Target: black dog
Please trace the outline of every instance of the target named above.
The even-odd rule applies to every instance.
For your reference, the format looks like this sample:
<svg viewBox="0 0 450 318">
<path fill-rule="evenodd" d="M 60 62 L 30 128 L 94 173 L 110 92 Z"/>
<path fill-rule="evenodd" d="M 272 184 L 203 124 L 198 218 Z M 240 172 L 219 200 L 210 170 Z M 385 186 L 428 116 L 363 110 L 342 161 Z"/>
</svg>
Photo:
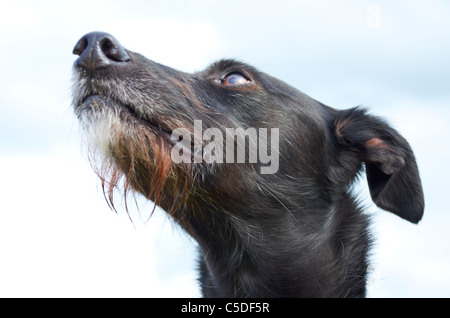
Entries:
<svg viewBox="0 0 450 318">
<path fill-rule="evenodd" d="M 114 37 L 106 33 L 94 32 L 82 37 L 73 50 L 78 56 L 74 66 L 74 107 L 77 115 L 97 147 L 105 157 L 98 170 L 104 189 L 112 204 L 114 188 L 121 182 L 125 194 L 131 189 L 142 194 L 165 209 L 184 230 L 197 240 L 201 251 L 200 280 L 203 295 L 211 297 L 365 297 L 368 254 L 371 240 L 368 231 L 368 219 L 351 193 L 351 186 L 364 167 L 373 201 L 380 207 L 414 223 L 418 223 L 423 215 L 424 203 L 422 187 L 414 155 L 406 140 L 382 120 L 359 108 L 339 111 L 324 105 L 286 84 L 245 64 L 230 60 L 219 61 L 200 73 L 186 74 L 149 60 L 139 54 L 124 49 Z M 216 154 L 219 159 L 220 131 L 226 137 L 230 128 L 245 130 L 244 141 L 257 143 L 258 150 L 267 144 L 266 153 L 258 152 L 256 160 L 249 146 L 245 148 L 244 161 L 239 161 L 238 133 L 232 145 L 224 147 L 227 160 L 210 160 L 201 154 L 213 143 L 213 137 L 200 139 L 194 121 L 201 122 L 201 130 L 215 128 Z M 266 139 L 250 139 L 249 128 L 263 135 L 261 128 L 274 129 Z M 262 155 L 271 152 L 272 170 L 264 173 L 262 168 L 270 168 Z M 173 155 L 185 155 L 183 162 L 176 163 Z M 188 140 L 178 152 L 173 150 L 184 139 Z M 188 134 L 172 136 L 178 127 Z"/>
</svg>

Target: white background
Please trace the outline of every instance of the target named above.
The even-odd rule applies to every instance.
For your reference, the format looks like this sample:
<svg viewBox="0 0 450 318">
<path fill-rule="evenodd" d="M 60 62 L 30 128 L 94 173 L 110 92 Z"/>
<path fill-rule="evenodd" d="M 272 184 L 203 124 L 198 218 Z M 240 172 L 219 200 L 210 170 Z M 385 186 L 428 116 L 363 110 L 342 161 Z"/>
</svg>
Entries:
<svg viewBox="0 0 450 318">
<path fill-rule="evenodd" d="M 99 182 L 82 152 L 79 127 L 71 108 L 71 68 L 76 57 L 71 52 L 77 40 L 87 32 L 98 30 L 110 32 L 126 47 L 161 63 L 189 72 L 200 70 L 216 59 L 224 57 L 242 60 L 291 84 L 319 101 L 339 109 L 361 105 L 369 107 L 372 113 L 383 116 L 407 138 L 415 151 L 425 191 L 426 209 L 423 221 L 417 227 L 371 205 L 363 181 L 361 187 L 369 211 L 373 216 L 373 231 L 376 242 L 373 250 L 369 290 L 370 297 L 450 297 L 450 291 L 450 227 L 448 173 L 450 124 L 450 7 L 449 1 L 330 1 L 240 1 L 23 1 L 0 1 L 0 297 L 200 297 L 196 281 L 196 245 L 159 211 L 147 221 L 152 204 L 139 201 L 140 213 L 133 211 L 134 226 L 120 205 L 118 215 L 111 211 L 104 200 Z"/>
</svg>

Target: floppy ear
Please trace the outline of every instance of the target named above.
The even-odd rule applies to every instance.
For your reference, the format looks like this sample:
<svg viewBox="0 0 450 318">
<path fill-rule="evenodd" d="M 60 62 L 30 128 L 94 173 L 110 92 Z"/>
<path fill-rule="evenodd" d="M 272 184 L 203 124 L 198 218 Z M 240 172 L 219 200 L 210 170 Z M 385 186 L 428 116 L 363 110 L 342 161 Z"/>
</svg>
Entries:
<svg viewBox="0 0 450 318">
<path fill-rule="evenodd" d="M 361 161 L 365 163 L 367 179 L 372 199 L 378 207 L 391 212 L 413 223 L 417 223 L 421 220 L 424 210 L 424 200 L 421 182 L 415 158 L 410 146 L 406 140 L 396 131 L 379 118 L 367 115 L 364 109 L 356 108 L 338 112 L 335 121 L 335 132 L 339 145 Z"/>
</svg>

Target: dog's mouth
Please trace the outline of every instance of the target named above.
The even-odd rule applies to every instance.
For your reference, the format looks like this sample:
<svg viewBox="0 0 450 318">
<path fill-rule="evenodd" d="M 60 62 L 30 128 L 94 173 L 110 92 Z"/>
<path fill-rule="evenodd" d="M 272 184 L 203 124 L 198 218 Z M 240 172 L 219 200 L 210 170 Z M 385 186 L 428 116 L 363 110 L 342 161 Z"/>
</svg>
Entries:
<svg viewBox="0 0 450 318">
<path fill-rule="evenodd" d="M 82 99 L 80 104 L 75 109 L 76 113 L 80 115 L 82 113 L 87 111 L 90 112 L 102 112 L 103 110 L 114 111 L 121 120 L 130 122 L 139 126 L 145 127 L 162 136 L 173 146 L 173 142 L 171 138 L 173 130 L 168 124 L 154 116 L 151 117 L 140 112 L 137 107 L 128 104 L 109 96 L 96 94 L 91 95 L 88 95 Z"/>
<path fill-rule="evenodd" d="M 115 118 L 119 118 L 121 122 L 125 124 L 124 126 L 133 127 L 133 129 L 144 129 L 161 138 L 170 149 L 179 143 L 183 143 L 183 149 L 190 158 L 192 162 L 203 162 L 203 158 L 199 155 L 198 147 L 205 147 L 203 140 L 201 145 L 195 143 L 194 133 L 187 129 L 182 130 L 190 137 L 185 142 L 185 135 L 181 136 L 176 133 L 174 135 L 174 130 L 182 127 L 177 127 L 173 128 L 169 123 L 156 116 L 150 116 L 141 112 L 138 107 L 120 101 L 112 97 L 98 94 L 91 94 L 81 99 L 81 103 L 75 107 L 75 112 L 80 118 L 83 117 L 85 122 L 87 117 L 106 116 L 104 119 L 108 120 L 107 115 L 113 113 Z M 138 135 L 138 130 L 134 132 Z"/>
</svg>

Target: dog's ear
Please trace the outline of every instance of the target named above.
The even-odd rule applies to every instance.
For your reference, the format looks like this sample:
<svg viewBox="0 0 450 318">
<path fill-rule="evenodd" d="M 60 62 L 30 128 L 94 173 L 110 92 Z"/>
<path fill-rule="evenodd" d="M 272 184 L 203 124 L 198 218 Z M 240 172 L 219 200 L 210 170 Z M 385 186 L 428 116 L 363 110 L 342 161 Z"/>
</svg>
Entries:
<svg viewBox="0 0 450 318">
<path fill-rule="evenodd" d="M 378 207 L 391 212 L 413 223 L 417 223 L 421 220 L 424 210 L 424 200 L 421 182 L 415 158 L 410 146 L 406 140 L 396 131 L 379 118 L 368 115 L 364 109 L 356 108 L 338 112 L 334 122 L 335 135 L 340 148 L 347 152 L 352 156 L 365 163 L 368 183 L 372 199 Z"/>
</svg>

